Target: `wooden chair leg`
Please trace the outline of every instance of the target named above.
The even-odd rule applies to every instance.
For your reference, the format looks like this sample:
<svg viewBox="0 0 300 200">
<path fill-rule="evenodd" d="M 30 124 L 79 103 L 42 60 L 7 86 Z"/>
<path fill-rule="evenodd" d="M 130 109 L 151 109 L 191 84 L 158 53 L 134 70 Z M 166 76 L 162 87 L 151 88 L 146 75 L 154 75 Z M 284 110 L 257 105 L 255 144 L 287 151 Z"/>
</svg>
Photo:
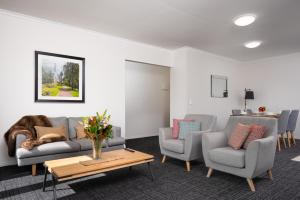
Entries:
<svg viewBox="0 0 300 200">
<path fill-rule="evenodd" d="M 270 168 L 267 172 L 270 179 L 271 180 L 273 180 L 272 170 Z"/>
<path fill-rule="evenodd" d="M 212 176 L 213 169 L 211 168 L 208 169 L 207 178 L 210 178 L 211 174 Z"/>
<path fill-rule="evenodd" d="M 280 139 L 279 135 L 277 139 L 278 151 L 281 151 Z"/>
<path fill-rule="evenodd" d="M 287 148 L 286 143 L 284 136 L 284 134 L 281 135 L 284 145 L 284 147 Z"/>
<path fill-rule="evenodd" d="M 190 162 L 188 161 L 186 161 L 186 167 L 188 172 L 190 172 Z"/>
<path fill-rule="evenodd" d="M 293 139 L 293 144 L 296 145 L 296 141 L 295 138 L 294 133 L 291 133 L 292 141 Z"/>
<path fill-rule="evenodd" d="M 291 146 L 291 133 L 289 132 L 287 132 L 287 137 L 289 149 Z"/>
<path fill-rule="evenodd" d="M 33 164 L 32 167 L 32 176 L 36 176 L 36 168 L 37 168 L 36 164 Z"/>
<path fill-rule="evenodd" d="M 166 157 L 166 155 L 164 155 L 162 161 L 162 163 L 165 163 Z"/>
<path fill-rule="evenodd" d="M 248 178 L 247 177 L 247 181 L 250 188 L 252 192 L 255 192 L 255 187 L 252 179 Z"/>
</svg>

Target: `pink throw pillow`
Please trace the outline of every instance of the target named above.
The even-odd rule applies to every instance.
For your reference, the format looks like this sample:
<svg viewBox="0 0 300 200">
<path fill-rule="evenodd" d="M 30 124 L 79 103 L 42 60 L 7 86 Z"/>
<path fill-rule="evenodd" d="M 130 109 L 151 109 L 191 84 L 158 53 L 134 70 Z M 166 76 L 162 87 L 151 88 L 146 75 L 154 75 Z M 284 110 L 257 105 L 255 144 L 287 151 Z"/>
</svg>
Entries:
<svg viewBox="0 0 300 200">
<path fill-rule="evenodd" d="M 266 132 L 266 127 L 262 125 L 260 125 L 252 124 L 250 128 L 250 133 L 247 138 L 243 146 L 244 149 L 247 149 L 248 146 L 251 141 L 263 138 L 263 137 Z"/>
<path fill-rule="evenodd" d="M 238 123 L 234 129 L 232 134 L 231 135 L 229 140 L 228 145 L 237 150 L 240 149 L 247 138 L 250 132 L 250 127 L 249 125 L 245 125 L 240 123 Z"/>
<path fill-rule="evenodd" d="M 191 119 L 173 119 L 173 123 L 172 136 L 174 139 L 177 139 L 179 135 L 180 127 L 179 125 L 180 121 L 185 121 L 189 122 L 190 121 L 195 121 Z"/>
</svg>

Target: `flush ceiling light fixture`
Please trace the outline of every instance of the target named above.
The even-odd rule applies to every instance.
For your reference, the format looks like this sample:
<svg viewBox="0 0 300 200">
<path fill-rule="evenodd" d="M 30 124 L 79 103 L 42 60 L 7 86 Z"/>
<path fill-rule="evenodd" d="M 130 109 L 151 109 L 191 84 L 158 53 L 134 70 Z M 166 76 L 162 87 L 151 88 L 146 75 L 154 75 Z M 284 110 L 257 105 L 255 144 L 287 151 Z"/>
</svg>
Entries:
<svg viewBox="0 0 300 200">
<path fill-rule="evenodd" d="M 246 26 L 251 24 L 255 21 L 256 17 L 255 15 L 251 14 L 247 14 L 245 15 L 239 16 L 235 18 L 234 17 L 234 21 L 233 19 L 235 25 L 240 26 Z"/>
<path fill-rule="evenodd" d="M 255 48 L 261 45 L 262 42 L 260 41 L 250 41 L 252 42 L 248 42 L 243 45 L 247 48 Z"/>
</svg>

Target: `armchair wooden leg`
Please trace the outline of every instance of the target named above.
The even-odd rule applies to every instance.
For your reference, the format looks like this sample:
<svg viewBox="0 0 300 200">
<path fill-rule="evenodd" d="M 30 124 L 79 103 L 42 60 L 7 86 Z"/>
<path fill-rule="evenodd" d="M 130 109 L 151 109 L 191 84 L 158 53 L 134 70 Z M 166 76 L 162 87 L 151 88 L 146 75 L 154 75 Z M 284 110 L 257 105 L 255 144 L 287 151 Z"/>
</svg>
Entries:
<svg viewBox="0 0 300 200">
<path fill-rule="evenodd" d="M 211 178 L 209 177 L 212 175 L 213 169 L 211 168 L 210 167 L 207 174 L 207 178 Z"/>
<path fill-rule="evenodd" d="M 37 168 L 36 164 L 33 164 L 32 167 L 32 176 L 36 176 L 36 166 Z"/>
<path fill-rule="evenodd" d="M 166 157 L 166 155 L 164 155 L 162 159 L 162 163 L 165 163 Z"/>
<path fill-rule="evenodd" d="M 247 177 L 247 181 L 250 188 L 252 192 L 255 192 L 255 187 L 252 179 L 248 178 Z"/>
<path fill-rule="evenodd" d="M 270 168 L 267 172 L 270 179 L 271 180 L 273 180 L 272 170 Z"/>
<path fill-rule="evenodd" d="M 188 172 L 190 172 L 190 168 L 192 168 L 190 166 L 190 162 L 188 161 L 186 161 L 186 167 Z"/>
<path fill-rule="evenodd" d="M 278 151 L 281 151 L 280 138 L 278 135 L 277 141 Z"/>
</svg>

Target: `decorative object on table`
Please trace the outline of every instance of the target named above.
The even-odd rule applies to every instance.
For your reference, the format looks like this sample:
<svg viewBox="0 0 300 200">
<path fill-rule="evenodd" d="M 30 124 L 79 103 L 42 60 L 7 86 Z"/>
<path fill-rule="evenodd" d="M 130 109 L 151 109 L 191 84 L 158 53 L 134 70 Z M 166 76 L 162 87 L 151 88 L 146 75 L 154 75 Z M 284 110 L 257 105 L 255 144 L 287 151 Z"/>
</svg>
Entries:
<svg viewBox="0 0 300 200">
<path fill-rule="evenodd" d="M 259 112 L 261 113 L 266 111 L 266 107 L 264 106 L 260 106 L 258 109 Z"/>
<path fill-rule="evenodd" d="M 215 75 L 211 75 L 211 97 L 220 98 L 224 98 L 228 97 L 228 78 L 225 76 Z"/>
<path fill-rule="evenodd" d="M 84 130 L 86 134 L 86 138 L 90 139 L 92 141 L 93 149 L 93 159 L 97 160 L 101 158 L 102 143 L 105 139 L 112 138 L 112 125 L 108 123 L 111 117 L 109 114 L 107 117 L 107 110 L 105 110 L 103 114 L 99 115 L 98 111 L 96 115 L 97 116 L 85 117 L 83 121 Z"/>
<path fill-rule="evenodd" d="M 85 100 L 85 58 L 56 54 L 38 51 L 35 51 L 35 102 L 76 102 L 83 103 Z"/>
<path fill-rule="evenodd" d="M 247 100 L 253 100 L 254 98 L 254 92 L 252 90 L 248 89 L 245 88 L 245 99 L 244 97 L 245 101 L 245 105 L 244 110 L 246 113 L 247 109 Z"/>
</svg>

